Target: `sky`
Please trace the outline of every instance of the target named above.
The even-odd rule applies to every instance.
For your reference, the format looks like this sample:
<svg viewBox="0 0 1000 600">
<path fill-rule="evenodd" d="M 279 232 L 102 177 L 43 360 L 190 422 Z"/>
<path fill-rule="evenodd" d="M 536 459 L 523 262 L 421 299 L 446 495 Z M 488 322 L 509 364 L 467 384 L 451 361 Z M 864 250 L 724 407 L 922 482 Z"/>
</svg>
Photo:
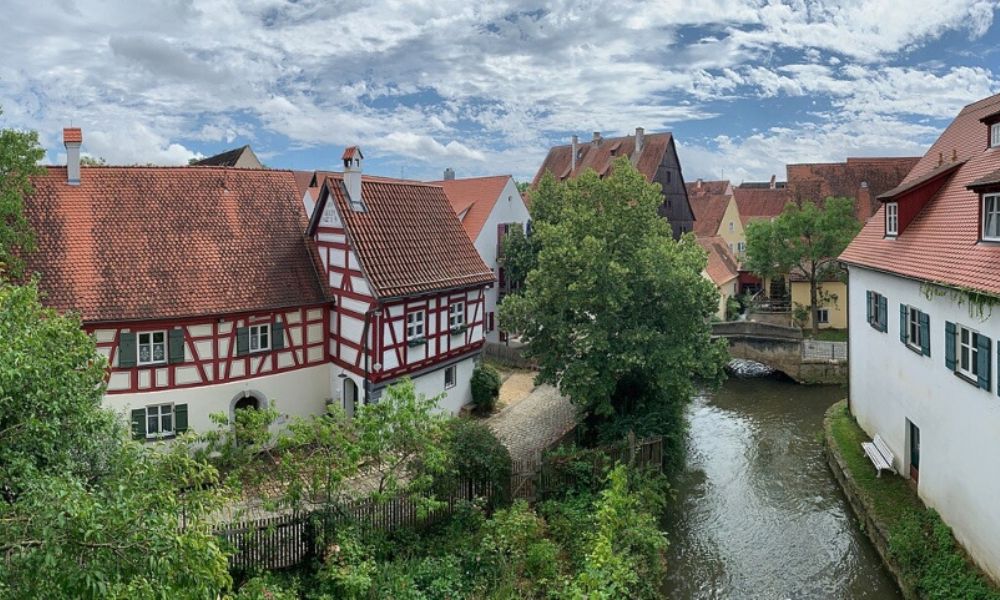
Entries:
<svg viewBox="0 0 1000 600">
<path fill-rule="evenodd" d="M 4 0 L 5 17 L 0 27 L 0 126 L 37 130 L 51 165 L 65 163 L 60 130 L 71 125 L 84 129 L 83 152 L 115 164 L 179 164 L 248 143 L 269 168 L 336 169 L 344 146 L 359 144 L 365 153 L 365 172 L 417 179 L 439 179 L 447 166 L 461 177 L 500 174 L 530 181 L 551 146 L 568 143 L 571 135 L 625 135 L 641 125 L 647 133 L 673 131 L 686 180 L 727 178 L 735 182 L 783 178 L 786 163 L 842 161 L 848 156 L 920 156 L 964 105 L 1000 91 L 1000 30 L 996 23 L 998 0 L 706 0 L 530 2 L 279 0 Z"/>
</svg>

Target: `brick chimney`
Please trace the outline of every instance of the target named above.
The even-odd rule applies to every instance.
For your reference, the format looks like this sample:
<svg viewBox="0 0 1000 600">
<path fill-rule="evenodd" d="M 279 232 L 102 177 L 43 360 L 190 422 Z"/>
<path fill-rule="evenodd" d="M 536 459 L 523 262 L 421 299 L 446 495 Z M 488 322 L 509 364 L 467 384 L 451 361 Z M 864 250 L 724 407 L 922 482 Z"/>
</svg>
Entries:
<svg viewBox="0 0 1000 600">
<path fill-rule="evenodd" d="M 579 141 L 577 135 L 573 135 L 571 139 L 571 173 L 576 169 L 578 149 L 578 145 Z"/>
<path fill-rule="evenodd" d="M 455 179 L 455 170 L 449 167 L 444 170 L 443 177 L 444 181 L 450 181 Z"/>
<path fill-rule="evenodd" d="M 359 147 L 352 146 L 345 149 L 342 158 L 344 166 L 343 180 L 352 209 L 360 211 L 364 211 L 364 206 L 362 200 L 362 167 L 363 155 Z"/>
<path fill-rule="evenodd" d="M 82 130 L 79 128 L 63 128 L 63 139 L 67 154 L 67 183 L 70 185 L 79 185 L 81 181 L 80 154 L 80 150 L 82 143 Z"/>
<path fill-rule="evenodd" d="M 595 131 L 594 133 L 593 131 L 592 145 L 596 147 L 600 145 L 602 141 L 601 131 Z"/>
</svg>

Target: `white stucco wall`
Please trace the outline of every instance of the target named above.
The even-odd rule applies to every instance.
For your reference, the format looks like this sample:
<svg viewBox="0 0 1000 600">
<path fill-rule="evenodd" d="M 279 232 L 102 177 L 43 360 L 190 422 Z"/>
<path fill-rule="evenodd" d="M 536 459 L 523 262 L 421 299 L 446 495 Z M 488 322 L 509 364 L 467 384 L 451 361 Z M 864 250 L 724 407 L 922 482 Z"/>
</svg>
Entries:
<svg viewBox="0 0 1000 600">
<path fill-rule="evenodd" d="M 908 419 L 920 429 L 920 464 L 918 493 L 925 503 L 938 511 L 976 561 L 996 578 L 1000 579 L 1000 471 L 1000 398 L 997 394 L 997 343 L 1000 338 L 1000 314 L 971 315 L 967 302 L 961 307 L 948 295 L 927 298 L 918 282 L 852 266 L 849 273 L 850 395 L 852 410 L 861 425 L 870 435 L 881 434 L 897 458 L 895 466 L 905 477 L 909 472 Z M 945 364 L 945 321 L 968 327 L 991 338 L 991 390 L 983 390 L 955 375 Z M 908 349 L 899 338 L 899 304 L 912 305 L 930 316 L 930 356 L 922 356 Z M 866 322 L 866 290 L 876 291 L 887 298 L 888 331 L 882 334 Z"/>
<path fill-rule="evenodd" d="M 526 224 L 530 218 L 528 210 L 512 178 L 508 180 L 475 242 L 475 247 L 486 264 L 497 273 L 497 226 L 502 223 L 519 223 Z M 485 297 L 487 318 L 491 312 L 495 314 L 494 321 L 495 327 L 493 331 L 487 333 L 486 338 L 488 342 L 499 342 L 497 309 L 498 283 L 485 292 Z"/>
<path fill-rule="evenodd" d="M 441 410 L 454 415 L 466 404 L 471 403 L 471 378 L 478 355 L 474 354 L 455 363 L 456 369 L 456 385 L 445 390 L 444 381 L 444 374 L 445 368 L 441 367 L 412 378 L 417 394 L 424 394 L 427 398 L 445 394 L 438 404 Z M 333 367 L 332 382 L 335 400 L 343 407 L 343 380 L 337 376 L 343 374 L 352 379 L 358 387 L 358 404 L 364 403 L 364 383 L 362 378 L 338 367 Z M 384 394 L 384 389 L 380 392 Z"/>
<path fill-rule="evenodd" d="M 164 403 L 187 404 L 189 428 L 200 433 L 215 428 L 208 415 L 218 412 L 231 414 L 231 407 L 235 399 L 247 393 L 273 403 L 282 416 L 303 416 L 322 413 L 325 409 L 325 400 L 332 397 L 329 379 L 331 364 L 326 363 L 319 365 L 285 372 L 226 383 L 161 391 L 105 395 L 104 406 L 122 415 L 127 424 L 131 409 Z M 279 419 L 278 426 L 285 419 Z"/>
</svg>

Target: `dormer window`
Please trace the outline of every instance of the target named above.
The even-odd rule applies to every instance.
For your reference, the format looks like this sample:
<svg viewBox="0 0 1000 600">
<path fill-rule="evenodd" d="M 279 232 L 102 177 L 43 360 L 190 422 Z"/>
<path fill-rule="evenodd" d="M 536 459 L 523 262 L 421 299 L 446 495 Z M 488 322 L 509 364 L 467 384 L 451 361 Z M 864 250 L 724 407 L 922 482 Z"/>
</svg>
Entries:
<svg viewBox="0 0 1000 600">
<path fill-rule="evenodd" d="M 982 239 L 985 241 L 1000 241 L 1000 193 L 993 193 L 982 195 L 982 212 L 983 216 L 982 227 Z"/>
<path fill-rule="evenodd" d="M 885 230 L 885 235 L 895 237 L 898 233 L 898 225 L 899 221 L 898 212 L 898 203 L 894 202 L 886 203 Z"/>
<path fill-rule="evenodd" d="M 993 123 L 990 128 L 990 147 L 1000 147 L 1000 123 Z"/>
</svg>

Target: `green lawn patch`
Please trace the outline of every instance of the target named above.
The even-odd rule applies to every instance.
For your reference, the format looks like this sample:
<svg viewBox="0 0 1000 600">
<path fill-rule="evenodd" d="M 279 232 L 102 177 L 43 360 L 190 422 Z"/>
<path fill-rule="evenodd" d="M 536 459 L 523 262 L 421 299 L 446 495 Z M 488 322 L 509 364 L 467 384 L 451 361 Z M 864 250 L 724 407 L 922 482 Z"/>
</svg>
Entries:
<svg viewBox="0 0 1000 600">
<path fill-rule="evenodd" d="M 844 329 L 825 329 L 819 330 L 815 336 L 811 334 L 811 330 L 805 329 L 804 330 L 805 335 L 813 339 L 825 341 L 840 341 L 844 342 L 848 341 L 848 330 Z"/>
<path fill-rule="evenodd" d="M 904 576 L 924 598 L 959 598 L 973 600 L 1000 600 L 1000 592 L 968 558 L 936 511 L 926 508 L 906 481 L 899 476 L 884 475 L 878 479 L 875 469 L 864 453 L 860 444 L 869 439 L 847 410 L 846 402 L 839 402 L 828 411 L 830 433 L 845 464 L 858 488 L 861 499 L 872 518 L 886 528 L 890 554 L 900 567 Z"/>
</svg>

